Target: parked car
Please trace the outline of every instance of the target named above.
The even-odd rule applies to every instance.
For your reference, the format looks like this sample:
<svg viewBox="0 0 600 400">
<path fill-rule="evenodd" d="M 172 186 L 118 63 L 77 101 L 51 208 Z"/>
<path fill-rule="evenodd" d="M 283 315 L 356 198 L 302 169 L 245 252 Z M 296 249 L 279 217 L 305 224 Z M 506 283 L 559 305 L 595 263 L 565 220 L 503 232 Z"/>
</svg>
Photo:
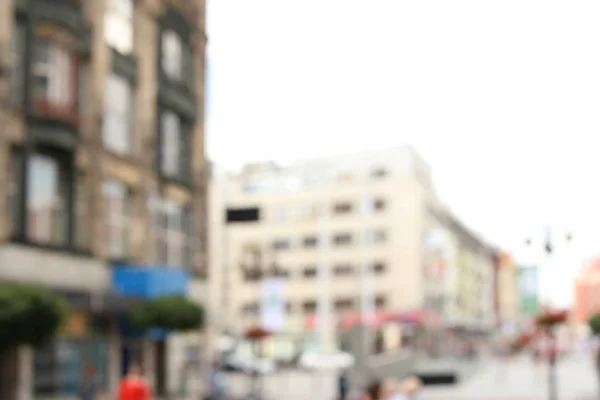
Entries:
<svg viewBox="0 0 600 400">
<path fill-rule="evenodd" d="M 355 357 L 351 354 L 346 352 L 334 350 L 328 351 L 306 351 L 301 354 L 298 361 L 298 366 L 302 368 L 309 369 L 343 369 L 352 367 L 355 362 Z"/>
</svg>

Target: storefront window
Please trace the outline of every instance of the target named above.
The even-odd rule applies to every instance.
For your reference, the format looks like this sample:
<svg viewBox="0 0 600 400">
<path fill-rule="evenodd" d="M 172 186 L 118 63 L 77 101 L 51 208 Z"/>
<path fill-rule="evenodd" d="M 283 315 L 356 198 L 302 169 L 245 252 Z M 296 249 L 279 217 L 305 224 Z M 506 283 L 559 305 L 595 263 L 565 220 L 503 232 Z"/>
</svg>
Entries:
<svg viewBox="0 0 600 400">
<path fill-rule="evenodd" d="M 87 338 L 83 339 L 57 339 L 50 345 L 35 352 L 34 371 L 35 398 L 39 400 L 54 399 L 58 396 L 77 396 L 79 387 L 83 379 L 85 366 L 91 365 L 94 369 L 97 382 L 101 388 L 106 388 L 108 383 L 107 379 L 108 365 L 108 341 L 102 338 Z"/>
</svg>

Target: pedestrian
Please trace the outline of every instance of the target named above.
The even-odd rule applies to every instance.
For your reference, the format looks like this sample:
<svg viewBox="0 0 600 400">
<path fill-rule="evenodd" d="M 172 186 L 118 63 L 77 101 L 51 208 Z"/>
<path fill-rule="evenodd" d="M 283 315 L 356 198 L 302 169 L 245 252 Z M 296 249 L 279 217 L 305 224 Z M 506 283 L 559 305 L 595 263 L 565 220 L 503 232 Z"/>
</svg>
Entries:
<svg viewBox="0 0 600 400">
<path fill-rule="evenodd" d="M 349 387 L 349 382 L 348 378 L 347 371 L 343 370 L 340 374 L 338 378 L 338 391 L 339 399 L 342 400 L 346 400 L 348 395 Z"/>
<path fill-rule="evenodd" d="M 506 378 L 507 371 L 511 356 L 512 349 L 509 343 L 505 341 L 499 343 L 497 355 L 498 356 L 497 363 L 497 378 L 499 382 L 503 382 Z"/>
<path fill-rule="evenodd" d="M 400 394 L 400 390 L 398 381 L 394 378 L 390 378 L 383 381 L 380 387 L 379 392 L 379 400 L 396 400 Z"/>
<path fill-rule="evenodd" d="M 541 378 L 543 361 L 543 353 L 542 344 L 541 340 L 537 339 L 532 344 L 532 356 L 534 367 L 534 378 L 537 382 Z"/>
<path fill-rule="evenodd" d="M 150 387 L 147 381 L 143 376 L 141 366 L 138 364 L 132 364 L 129 369 L 127 375 L 122 380 L 119 387 L 118 396 L 118 400 L 151 400 L 152 394 Z"/>
<path fill-rule="evenodd" d="M 415 376 L 411 376 L 402 381 L 400 385 L 400 395 L 392 399 L 394 400 L 418 400 L 422 389 L 423 383 L 419 378 Z"/>
<path fill-rule="evenodd" d="M 370 384 L 367 387 L 362 393 L 359 398 L 359 400 L 381 400 L 380 392 L 381 388 L 381 382 L 377 381 L 375 381 Z"/>
<path fill-rule="evenodd" d="M 218 362 L 214 361 L 212 365 L 210 373 L 211 397 L 213 399 L 222 400 L 227 399 L 227 395 L 228 396 L 226 375 L 220 366 Z"/>
<path fill-rule="evenodd" d="M 599 391 L 600 389 L 600 341 L 598 337 L 594 336 L 592 340 L 593 351 L 594 357 L 594 362 L 595 370 L 599 385 Z"/>
<path fill-rule="evenodd" d="M 100 389 L 98 380 L 97 380 L 94 367 L 90 364 L 87 364 L 84 369 L 83 374 L 83 378 L 80 384 L 79 391 L 79 400 L 102 400 L 102 393 Z"/>
</svg>

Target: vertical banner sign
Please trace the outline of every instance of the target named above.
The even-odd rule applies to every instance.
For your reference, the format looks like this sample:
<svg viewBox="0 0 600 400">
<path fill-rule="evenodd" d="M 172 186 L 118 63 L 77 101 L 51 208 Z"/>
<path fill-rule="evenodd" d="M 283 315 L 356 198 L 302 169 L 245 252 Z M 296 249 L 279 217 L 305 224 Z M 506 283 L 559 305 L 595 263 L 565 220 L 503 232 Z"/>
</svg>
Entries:
<svg viewBox="0 0 600 400">
<path fill-rule="evenodd" d="M 534 265 L 529 267 L 519 267 L 519 279 L 521 303 L 521 314 L 524 316 L 532 316 L 537 314 L 539 310 L 538 289 L 538 269 Z"/>
<path fill-rule="evenodd" d="M 264 280 L 263 279 L 261 298 L 261 324 L 264 329 L 271 332 L 279 332 L 284 329 L 286 320 L 286 307 L 284 289 L 285 284 L 283 278 L 269 278 Z"/>
</svg>

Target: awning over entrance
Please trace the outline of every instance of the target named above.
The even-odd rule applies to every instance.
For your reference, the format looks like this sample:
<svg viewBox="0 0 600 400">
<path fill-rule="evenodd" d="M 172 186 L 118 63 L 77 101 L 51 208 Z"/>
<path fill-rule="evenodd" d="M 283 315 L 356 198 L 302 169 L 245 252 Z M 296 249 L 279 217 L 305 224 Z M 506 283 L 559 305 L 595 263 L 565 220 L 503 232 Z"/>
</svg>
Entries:
<svg viewBox="0 0 600 400">
<path fill-rule="evenodd" d="M 170 268 L 163 266 L 149 266 L 120 264 L 115 266 L 112 273 L 112 280 L 114 292 L 127 297 L 146 299 L 151 299 L 168 296 L 186 295 L 191 279 L 189 272 L 182 269 Z"/>
<path fill-rule="evenodd" d="M 371 327 L 375 329 L 385 324 L 390 322 L 407 323 L 421 325 L 424 320 L 422 311 L 414 310 L 416 311 L 400 312 L 393 312 L 385 311 L 375 312 L 370 318 L 361 316 L 363 315 L 359 312 L 352 312 L 342 315 L 339 319 L 337 324 L 338 328 L 343 330 L 350 329 L 357 325 L 363 325 Z M 315 330 L 318 329 L 318 314 L 310 315 L 306 320 L 306 327 L 311 330 Z"/>
</svg>

